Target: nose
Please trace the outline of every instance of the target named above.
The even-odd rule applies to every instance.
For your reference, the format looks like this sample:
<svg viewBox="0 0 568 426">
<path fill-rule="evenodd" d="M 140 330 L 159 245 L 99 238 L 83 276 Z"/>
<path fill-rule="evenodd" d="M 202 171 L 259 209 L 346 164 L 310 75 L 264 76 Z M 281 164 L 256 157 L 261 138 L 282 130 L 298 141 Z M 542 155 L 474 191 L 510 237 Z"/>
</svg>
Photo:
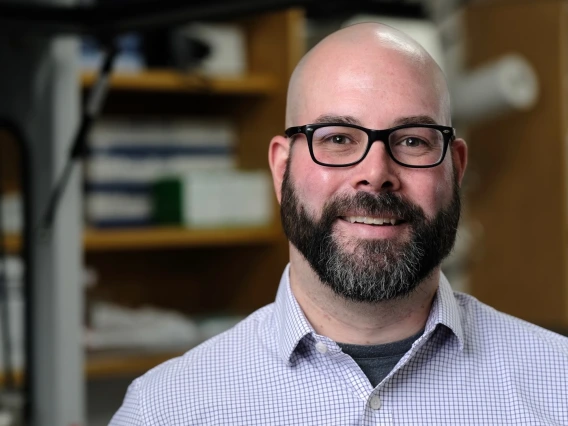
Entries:
<svg viewBox="0 0 568 426">
<path fill-rule="evenodd" d="M 382 192 L 397 191 L 400 187 L 400 181 L 398 173 L 400 167 L 388 154 L 385 144 L 380 141 L 376 141 L 371 147 L 367 155 L 361 162 L 354 166 L 351 182 L 352 186 L 357 190 L 363 190 L 377 193 Z"/>
</svg>

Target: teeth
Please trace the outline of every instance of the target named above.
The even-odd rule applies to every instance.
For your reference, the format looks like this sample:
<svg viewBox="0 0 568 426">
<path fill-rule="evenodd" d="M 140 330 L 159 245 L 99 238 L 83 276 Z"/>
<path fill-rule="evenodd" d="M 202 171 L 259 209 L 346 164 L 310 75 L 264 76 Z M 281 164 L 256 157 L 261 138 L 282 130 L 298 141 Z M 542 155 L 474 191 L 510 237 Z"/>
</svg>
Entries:
<svg viewBox="0 0 568 426">
<path fill-rule="evenodd" d="M 388 224 L 395 225 L 397 220 L 393 218 L 377 218 L 362 216 L 349 216 L 344 218 L 351 223 L 360 223 L 378 225 Z"/>
</svg>

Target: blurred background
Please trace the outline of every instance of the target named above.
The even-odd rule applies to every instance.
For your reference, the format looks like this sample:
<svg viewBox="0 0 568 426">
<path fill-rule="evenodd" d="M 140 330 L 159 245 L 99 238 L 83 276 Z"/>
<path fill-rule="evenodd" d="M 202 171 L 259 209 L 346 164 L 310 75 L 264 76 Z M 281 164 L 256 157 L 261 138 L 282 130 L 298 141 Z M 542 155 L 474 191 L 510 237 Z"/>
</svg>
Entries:
<svg viewBox="0 0 568 426">
<path fill-rule="evenodd" d="M 259 307 L 272 302 L 288 254 L 267 165 L 267 147 L 272 136 L 283 133 L 287 80 L 300 57 L 327 34 L 353 22 L 378 21 L 402 29 L 423 44 L 446 73 L 452 93 L 453 123 L 459 136 L 469 141 L 470 159 L 463 189 L 464 210 L 455 250 L 442 267 L 456 291 L 467 292 L 500 310 L 564 334 L 568 331 L 568 259 L 564 224 L 568 224 L 568 162 L 567 151 L 568 3 L 560 0 L 465 0 L 271 1 L 193 2 L 140 0 L 60 1 L 0 1 L 0 425 L 106 425 L 121 403 L 129 383 L 150 368 L 227 329 Z"/>
</svg>

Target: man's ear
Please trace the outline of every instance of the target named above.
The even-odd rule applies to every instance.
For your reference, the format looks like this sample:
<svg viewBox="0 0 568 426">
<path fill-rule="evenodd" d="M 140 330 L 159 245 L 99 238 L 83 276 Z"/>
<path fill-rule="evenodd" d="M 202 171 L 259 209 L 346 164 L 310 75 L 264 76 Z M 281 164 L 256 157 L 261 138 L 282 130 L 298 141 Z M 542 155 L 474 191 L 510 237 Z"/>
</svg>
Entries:
<svg viewBox="0 0 568 426">
<path fill-rule="evenodd" d="M 464 139 L 458 138 L 453 141 L 450 146 L 452 158 L 458 182 L 460 186 L 467 166 L 468 156 L 468 148 Z"/>
<path fill-rule="evenodd" d="M 282 183 L 290 151 L 290 144 L 288 138 L 281 136 L 276 136 L 272 138 L 269 147 L 268 158 L 273 180 L 274 187 L 278 202 L 280 203 L 281 199 L 281 193 Z"/>
</svg>

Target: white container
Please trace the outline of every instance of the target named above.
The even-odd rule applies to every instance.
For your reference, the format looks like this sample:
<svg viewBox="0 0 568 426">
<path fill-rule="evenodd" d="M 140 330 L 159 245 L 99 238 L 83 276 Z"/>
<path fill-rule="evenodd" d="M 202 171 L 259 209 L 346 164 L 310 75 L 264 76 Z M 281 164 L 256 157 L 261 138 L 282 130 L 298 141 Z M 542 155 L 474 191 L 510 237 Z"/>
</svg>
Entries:
<svg viewBox="0 0 568 426">
<path fill-rule="evenodd" d="M 270 177 L 266 171 L 251 171 L 223 170 L 221 171 L 198 171 L 189 173 L 182 178 L 183 215 L 185 223 L 191 227 L 248 226 L 264 226 L 269 224 L 272 219 L 273 204 Z"/>
</svg>

